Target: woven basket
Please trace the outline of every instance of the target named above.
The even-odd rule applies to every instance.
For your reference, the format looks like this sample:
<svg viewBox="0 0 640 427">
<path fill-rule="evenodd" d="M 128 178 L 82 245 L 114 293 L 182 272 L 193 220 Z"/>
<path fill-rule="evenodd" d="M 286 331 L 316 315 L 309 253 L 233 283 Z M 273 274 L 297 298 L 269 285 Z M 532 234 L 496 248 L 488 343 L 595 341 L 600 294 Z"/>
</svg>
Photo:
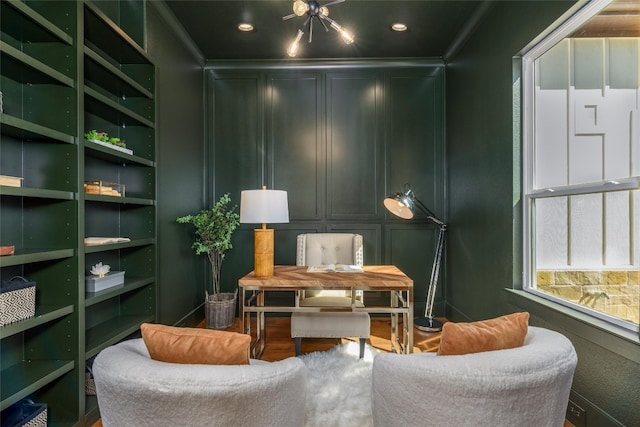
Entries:
<svg viewBox="0 0 640 427">
<path fill-rule="evenodd" d="M 47 405 L 43 403 L 35 403 L 29 399 L 25 399 L 12 405 L 3 412 L 2 427 L 47 427 L 47 422 L 48 416 Z"/>
<path fill-rule="evenodd" d="M 87 360 L 86 364 L 85 377 L 85 395 L 96 395 L 96 390 L 95 381 L 93 376 L 92 367 L 94 358 L 92 358 Z"/>
<path fill-rule="evenodd" d="M 20 276 L 15 276 L 9 280 L 1 282 L 0 291 L 0 326 L 2 326 L 29 318 L 34 317 L 35 309 L 36 283 L 28 280 Z"/>
<path fill-rule="evenodd" d="M 86 372 L 85 375 L 85 394 L 88 395 L 96 395 L 96 390 L 95 381 L 92 374 L 90 372 Z"/>
<path fill-rule="evenodd" d="M 215 295 L 210 295 L 206 292 L 205 307 L 206 328 L 213 329 L 224 329 L 233 325 L 235 321 L 236 309 L 237 290 L 233 293 L 219 293 Z"/>
</svg>

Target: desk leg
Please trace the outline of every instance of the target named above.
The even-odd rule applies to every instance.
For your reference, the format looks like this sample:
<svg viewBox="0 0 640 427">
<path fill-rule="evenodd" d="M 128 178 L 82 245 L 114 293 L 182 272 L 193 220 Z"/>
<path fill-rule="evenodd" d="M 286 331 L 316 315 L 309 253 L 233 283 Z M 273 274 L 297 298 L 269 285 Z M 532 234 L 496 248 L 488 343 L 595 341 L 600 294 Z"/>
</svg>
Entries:
<svg viewBox="0 0 640 427">
<path fill-rule="evenodd" d="M 407 308 L 406 312 L 402 312 L 402 340 L 399 339 L 399 312 L 391 313 L 391 351 L 397 353 L 401 352 L 405 354 L 413 353 L 413 312 L 412 295 L 411 291 L 407 291 L 405 295 L 400 291 L 392 291 L 390 304 L 392 308 Z"/>
<path fill-rule="evenodd" d="M 251 310 L 251 306 L 260 307 L 264 306 L 264 291 L 252 291 L 251 297 L 247 300 L 245 291 L 243 288 L 242 295 L 242 322 L 241 324 L 243 333 L 247 334 L 251 336 L 251 325 L 252 319 Z M 264 349 L 265 343 L 265 317 L 264 312 L 257 311 L 256 314 L 256 329 L 255 327 L 256 338 L 251 342 L 250 347 L 251 357 L 257 359 L 260 357 Z"/>
<path fill-rule="evenodd" d="M 406 305 L 408 308 L 408 313 L 403 316 L 404 341 L 404 353 L 409 354 L 413 352 L 413 337 L 414 333 L 413 322 L 413 297 L 412 290 L 408 290 L 406 296 Z"/>
<path fill-rule="evenodd" d="M 247 308 L 246 304 L 248 304 L 246 297 L 246 292 L 244 288 L 242 288 L 241 299 L 242 304 L 241 307 L 241 329 L 242 333 L 250 335 L 250 316 L 247 321 L 247 315 L 251 316 L 249 312 L 245 309 Z"/>
<path fill-rule="evenodd" d="M 391 338 L 390 336 L 391 343 L 391 351 L 398 354 L 398 349 L 395 347 L 399 344 L 398 337 L 398 312 L 391 312 Z M 391 291 L 391 298 L 390 305 L 393 309 L 398 307 L 398 296 L 396 291 Z"/>
<path fill-rule="evenodd" d="M 265 314 L 262 310 L 256 313 L 256 339 L 252 345 L 253 355 L 254 359 L 259 359 L 264 349 L 265 345 L 266 336 L 265 331 Z M 264 291 L 258 291 L 256 299 L 256 307 L 264 307 L 264 297 L 265 299 Z"/>
<path fill-rule="evenodd" d="M 247 332 L 247 323 L 245 319 L 246 315 L 245 309 L 245 305 L 247 302 L 247 296 L 245 291 L 243 287 L 242 289 L 242 293 L 240 295 L 241 299 L 240 312 L 240 330 L 244 334 L 248 333 Z"/>
</svg>

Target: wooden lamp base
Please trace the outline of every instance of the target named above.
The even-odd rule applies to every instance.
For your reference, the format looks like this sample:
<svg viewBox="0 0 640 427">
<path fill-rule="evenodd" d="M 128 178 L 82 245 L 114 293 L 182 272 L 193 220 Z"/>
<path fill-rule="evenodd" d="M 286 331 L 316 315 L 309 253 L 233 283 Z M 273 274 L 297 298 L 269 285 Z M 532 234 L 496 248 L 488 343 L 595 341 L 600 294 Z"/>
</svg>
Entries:
<svg viewBox="0 0 640 427">
<path fill-rule="evenodd" d="M 273 276 L 274 268 L 274 230 L 263 228 L 254 230 L 254 273 L 256 277 L 269 277 Z"/>
</svg>

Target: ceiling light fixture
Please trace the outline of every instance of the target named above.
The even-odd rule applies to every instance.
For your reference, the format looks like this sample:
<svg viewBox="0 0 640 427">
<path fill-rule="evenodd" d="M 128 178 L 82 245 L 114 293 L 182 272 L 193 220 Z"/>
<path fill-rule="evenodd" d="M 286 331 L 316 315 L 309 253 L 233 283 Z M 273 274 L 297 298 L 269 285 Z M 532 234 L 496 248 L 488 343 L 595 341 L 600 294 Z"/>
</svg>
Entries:
<svg viewBox="0 0 640 427">
<path fill-rule="evenodd" d="M 399 32 L 403 32 L 407 30 L 408 28 L 406 24 L 397 22 L 399 23 L 394 23 L 391 25 L 391 29 L 394 31 Z"/>
<path fill-rule="evenodd" d="M 290 44 L 287 50 L 287 54 L 291 57 L 295 57 L 298 51 L 299 43 L 306 30 L 309 34 L 309 43 L 312 43 L 313 27 L 313 18 L 317 18 L 327 32 L 329 29 L 327 24 L 339 33 L 346 44 L 350 44 L 354 42 L 354 37 L 350 32 L 328 17 L 329 13 L 328 6 L 346 1 L 347 0 L 334 0 L 321 6 L 317 0 L 295 0 L 293 3 L 293 13 L 282 18 L 284 21 L 295 17 L 307 15 L 307 17 L 302 25 L 297 32 L 295 40 Z"/>
<path fill-rule="evenodd" d="M 248 23 L 242 23 L 238 24 L 238 29 L 241 31 L 246 32 L 250 32 L 254 30 L 254 28 L 252 24 Z"/>
</svg>

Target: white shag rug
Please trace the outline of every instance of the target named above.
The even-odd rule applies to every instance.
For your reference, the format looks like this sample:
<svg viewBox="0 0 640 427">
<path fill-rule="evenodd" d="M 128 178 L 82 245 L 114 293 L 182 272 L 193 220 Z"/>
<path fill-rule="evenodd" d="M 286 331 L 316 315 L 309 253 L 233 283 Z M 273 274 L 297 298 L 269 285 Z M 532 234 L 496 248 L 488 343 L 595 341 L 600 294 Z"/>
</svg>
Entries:
<svg viewBox="0 0 640 427">
<path fill-rule="evenodd" d="M 373 357 L 380 352 L 367 344 L 365 351 L 364 359 L 359 359 L 359 344 L 355 342 L 349 342 L 335 347 L 328 351 L 311 353 L 300 357 L 308 368 L 307 379 L 307 394 L 305 427 L 368 427 L 373 426 L 371 404 L 371 385 Z"/>
</svg>

